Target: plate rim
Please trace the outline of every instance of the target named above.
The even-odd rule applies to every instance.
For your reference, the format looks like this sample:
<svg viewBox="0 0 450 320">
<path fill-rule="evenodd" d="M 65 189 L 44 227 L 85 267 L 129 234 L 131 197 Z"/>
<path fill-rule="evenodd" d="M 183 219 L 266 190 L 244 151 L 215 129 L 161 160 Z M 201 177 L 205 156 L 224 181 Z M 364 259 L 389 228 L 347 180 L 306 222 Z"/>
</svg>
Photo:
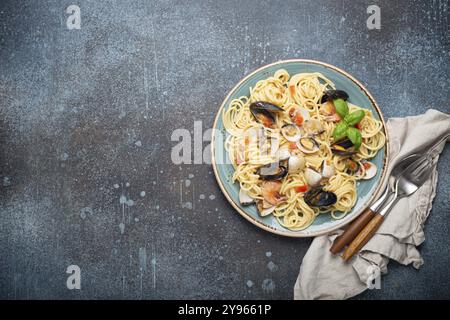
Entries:
<svg viewBox="0 0 450 320">
<path fill-rule="evenodd" d="M 385 181 L 387 172 L 387 165 L 389 158 L 390 144 L 385 121 L 380 108 L 372 95 L 359 80 L 347 72 L 331 64 L 316 60 L 298 58 L 294 59 L 280 60 L 260 67 L 254 70 L 237 82 L 237 84 L 231 89 L 222 102 L 220 107 L 215 117 L 212 129 L 211 146 L 211 162 L 216 180 L 223 194 L 235 210 L 248 221 L 254 225 L 264 230 L 278 235 L 296 238 L 300 238 L 313 237 L 327 234 L 344 226 L 355 219 L 367 209 L 379 192 Z M 215 153 L 216 145 L 214 132 L 215 132 L 219 118 L 222 113 L 225 104 L 233 93 L 248 79 L 257 73 L 273 66 L 294 62 L 319 65 L 330 69 L 341 74 L 349 79 L 359 87 L 367 97 L 376 111 L 383 125 L 383 129 L 386 138 L 385 147 L 385 152 L 384 156 L 381 176 L 375 189 L 372 194 L 360 208 L 357 212 L 350 216 L 346 216 L 338 221 L 336 225 L 331 226 L 319 231 L 307 231 L 308 228 L 298 231 L 293 231 L 288 229 L 284 230 L 277 229 L 262 222 L 256 219 L 240 208 L 231 197 L 225 188 L 221 179 L 218 173 L 217 164 L 215 160 Z"/>
</svg>

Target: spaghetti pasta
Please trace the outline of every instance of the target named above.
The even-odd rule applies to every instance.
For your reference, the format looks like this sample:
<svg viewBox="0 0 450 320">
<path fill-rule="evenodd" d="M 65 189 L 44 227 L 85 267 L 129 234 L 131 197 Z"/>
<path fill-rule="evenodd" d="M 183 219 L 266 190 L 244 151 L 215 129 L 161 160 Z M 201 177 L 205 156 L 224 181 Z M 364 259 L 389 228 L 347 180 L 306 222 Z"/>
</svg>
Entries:
<svg viewBox="0 0 450 320">
<path fill-rule="evenodd" d="M 363 109 L 363 117 L 356 126 L 362 142 L 350 155 L 343 152 L 335 152 L 333 145 L 338 142 L 333 133 L 339 121 L 344 122 L 344 118 L 338 114 L 332 104 L 323 100 L 324 92 L 336 89 L 333 82 L 320 73 L 301 73 L 290 76 L 286 70 L 280 69 L 272 76 L 258 82 L 250 90 L 250 94 L 233 100 L 223 111 L 222 117 L 224 126 L 228 134 L 224 145 L 235 170 L 231 180 L 239 183 L 242 190 L 264 208 L 269 210 L 281 225 L 291 230 L 301 230 L 307 228 L 314 220 L 317 215 L 328 212 L 335 220 L 344 217 L 353 207 L 357 200 L 357 181 L 366 178 L 368 169 L 375 166 L 369 162 L 385 144 L 382 122 L 374 118 L 370 110 L 348 103 L 348 113 Z M 268 186 L 260 170 L 281 161 L 287 166 L 288 173 L 277 179 L 277 184 L 270 184 L 276 197 L 269 201 L 265 196 Z M 310 176 L 318 177 L 322 191 L 335 194 L 335 202 L 325 206 L 312 204 L 307 198 L 308 191 L 318 188 Z M 276 116 L 272 116 L 269 111 L 264 111 L 259 119 L 251 110 L 251 104 L 264 103 L 275 108 Z M 288 128 L 299 134 L 290 137 L 282 131 Z M 281 156 L 281 151 L 287 152 L 289 157 Z M 329 169 L 326 175 L 324 168 Z"/>
</svg>

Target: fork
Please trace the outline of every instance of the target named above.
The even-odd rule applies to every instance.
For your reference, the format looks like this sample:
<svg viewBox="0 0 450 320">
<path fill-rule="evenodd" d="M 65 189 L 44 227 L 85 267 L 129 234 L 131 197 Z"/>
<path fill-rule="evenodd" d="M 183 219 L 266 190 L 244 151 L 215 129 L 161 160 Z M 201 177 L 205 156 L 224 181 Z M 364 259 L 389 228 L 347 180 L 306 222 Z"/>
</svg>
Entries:
<svg viewBox="0 0 450 320">
<path fill-rule="evenodd" d="M 357 252 L 369 241 L 378 229 L 392 208 L 397 202 L 401 198 L 409 196 L 415 192 L 427 179 L 430 175 L 433 167 L 433 159 L 429 152 L 427 153 L 416 161 L 409 165 L 396 181 L 394 187 L 394 195 L 368 223 L 350 244 L 344 252 L 342 258 L 346 261 L 352 257 Z"/>
<path fill-rule="evenodd" d="M 376 202 L 375 202 L 354 220 L 341 235 L 336 238 L 330 248 L 330 252 L 336 254 L 339 252 L 353 240 L 369 222 L 390 198 L 391 199 L 394 192 L 394 187 L 399 177 L 413 162 L 417 161 L 427 155 L 431 155 L 435 148 L 439 146 L 444 141 L 450 138 L 450 133 L 435 140 L 424 154 L 414 153 L 400 160 L 393 168 L 386 187 L 385 190 Z"/>
</svg>

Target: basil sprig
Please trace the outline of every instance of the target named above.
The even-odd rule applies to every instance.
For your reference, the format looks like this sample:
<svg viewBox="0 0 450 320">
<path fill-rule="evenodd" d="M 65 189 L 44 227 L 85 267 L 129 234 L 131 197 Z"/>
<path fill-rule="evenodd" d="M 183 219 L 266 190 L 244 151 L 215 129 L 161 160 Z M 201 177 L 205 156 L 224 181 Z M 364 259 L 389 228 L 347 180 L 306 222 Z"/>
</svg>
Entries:
<svg viewBox="0 0 450 320">
<path fill-rule="evenodd" d="M 360 132 L 357 128 L 353 127 L 349 127 L 347 130 L 347 136 L 353 144 L 354 145 L 356 150 L 358 150 L 362 142 L 362 137 Z"/>
<path fill-rule="evenodd" d="M 335 107 L 337 113 L 343 118 L 347 116 L 349 112 L 349 109 L 347 104 L 345 100 L 339 98 L 339 99 L 332 100 Z"/>
<path fill-rule="evenodd" d="M 361 145 L 362 141 L 362 137 L 360 132 L 357 128 L 353 127 L 360 122 L 363 118 L 365 116 L 365 112 L 362 110 L 357 110 L 349 113 L 349 109 L 346 101 L 342 99 L 334 99 L 333 103 L 336 109 L 336 112 L 341 116 L 342 120 L 338 123 L 334 129 L 332 134 L 335 141 L 348 137 L 355 147 L 357 151 Z"/>
</svg>

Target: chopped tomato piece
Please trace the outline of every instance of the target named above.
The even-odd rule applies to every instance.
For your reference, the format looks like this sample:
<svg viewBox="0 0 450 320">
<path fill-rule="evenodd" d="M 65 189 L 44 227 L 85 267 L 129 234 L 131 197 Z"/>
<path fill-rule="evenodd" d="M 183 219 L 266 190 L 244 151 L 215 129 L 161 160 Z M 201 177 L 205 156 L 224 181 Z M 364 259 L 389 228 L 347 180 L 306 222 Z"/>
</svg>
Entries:
<svg viewBox="0 0 450 320">
<path fill-rule="evenodd" d="M 295 94 L 296 88 L 294 87 L 296 86 L 289 86 L 290 93 L 293 97 Z"/>
<path fill-rule="evenodd" d="M 292 150 L 298 149 L 297 148 L 297 146 L 295 142 L 289 142 L 289 149 Z"/>
<path fill-rule="evenodd" d="M 365 168 L 366 170 L 370 168 L 371 166 L 371 164 L 366 162 L 362 165 L 364 166 L 364 170 Z"/>
<path fill-rule="evenodd" d="M 300 114 L 296 114 L 294 118 L 294 120 L 295 124 L 299 126 L 303 123 L 304 119 L 303 118 Z"/>
<path fill-rule="evenodd" d="M 294 187 L 295 191 L 299 193 L 302 192 L 306 192 L 308 190 L 308 186 L 306 185 L 300 185 L 302 186 L 298 186 Z"/>
<path fill-rule="evenodd" d="M 360 123 L 358 123 L 354 126 L 358 129 L 361 130 L 362 129 Z"/>
<path fill-rule="evenodd" d="M 250 140 L 248 136 L 246 137 L 245 137 L 244 141 L 245 145 L 248 145 L 250 142 Z"/>
<path fill-rule="evenodd" d="M 294 117 L 296 109 L 293 107 L 289 110 L 289 115 L 292 119 Z"/>
<path fill-rule="evenodd" d="M 353 161 L 349 160 L 347 164 L 348 168 L 353 171 L 356 171 L 358 167 L 357 163 Z"/>
</svg>

